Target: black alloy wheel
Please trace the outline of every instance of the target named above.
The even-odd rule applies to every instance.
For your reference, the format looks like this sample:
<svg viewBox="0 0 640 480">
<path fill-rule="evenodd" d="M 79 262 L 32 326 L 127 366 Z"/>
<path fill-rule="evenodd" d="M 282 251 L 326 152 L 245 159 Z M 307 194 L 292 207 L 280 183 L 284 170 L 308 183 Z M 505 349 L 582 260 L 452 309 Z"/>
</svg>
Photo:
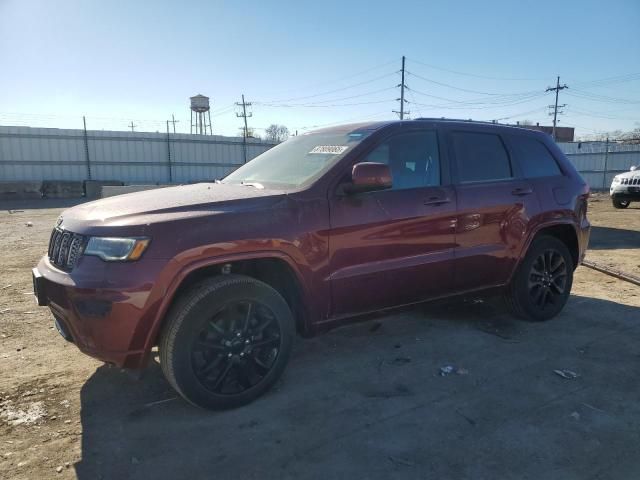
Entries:
<svg viewBox="0 0 640 480">
<path fill-rule="evenodd" d="M 258 384 L 268 373 L 275 363 L 281 347 L 281 334 L 279 326 L 272 311 L 265 305 L 253 300 L 242 300 L 226 304 L 207 322 L 194 341 L 191 353 L 191 360 L 194 373 L 204 388 L 216 394 L 225 395 L 236 395 Z"/>
<path fill-rule="evenodd" d="M 280 293 L 267 284 L 251 277 L 235 274 L 227 274 L 206 279 L 186 290 L 176 301 L 168 313 L 159 344 L 161 366 L 166 378 L 176 391 L 192 404 L 209 409 L 235 408 L 251 402 L 263 394 L 278 381 L 285 369 L 291 350 L 295 333 L 295 322 L 291 309 Z"/>
<path fill-rule="evenodd" d="M 567 279 L 567 265 L 562 255 L 556 250 L 551 249 L 545 251 L 539 255 L 532 265 L 529 276 L 529 294 L 532 303 L 543 310 L 549 306 L 558 302 L 565 294 Z"/>
<path fill-rule="evenodd" d="M 518 266 L 510 282 L 505 291 L 504 297 L 508 307 L 518 316 L 526 320 L 543 321 L 553 318 L 562 310 L 570 295 L 573 280 L 574 260 L 566 244 L 559 238 L 547 235 L 540 235 L 531 242 L 524 258 Z"/>
</svg>

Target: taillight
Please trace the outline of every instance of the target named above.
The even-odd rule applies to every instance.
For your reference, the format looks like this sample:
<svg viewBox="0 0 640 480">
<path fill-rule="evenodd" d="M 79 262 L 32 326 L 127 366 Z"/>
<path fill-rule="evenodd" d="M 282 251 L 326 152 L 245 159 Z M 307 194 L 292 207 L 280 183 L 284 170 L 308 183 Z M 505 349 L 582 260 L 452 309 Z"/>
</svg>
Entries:
<svg viewBox="0 0 640 480">
<path fill-rule="evenodd" d="M 577 206 L 576 210 L 577 218 L 581 220 L 586 219 L 587 215 L 588 203 L 589 193 L 585 193 L 587 194 L 580 195 L 578 198 Z"/>
</svg>

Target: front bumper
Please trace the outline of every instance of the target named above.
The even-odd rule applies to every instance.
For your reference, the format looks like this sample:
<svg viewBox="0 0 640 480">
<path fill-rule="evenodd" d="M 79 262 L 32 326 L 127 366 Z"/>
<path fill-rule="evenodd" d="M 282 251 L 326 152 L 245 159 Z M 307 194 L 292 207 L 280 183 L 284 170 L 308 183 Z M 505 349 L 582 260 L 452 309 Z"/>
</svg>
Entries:
<svg viewBox="0 0 640 480">
<path fill-rule="evenodd" d="M 94 257 L 85 257 L 70 273 L 61 271 L 51 264 L 45 255 L 32 272 L 36 300 L 39 305 L 48 306 L 52 313 L 59 333 L 67 340 L 75 343 L 82 352 L 103 361 L 127 368 L 142 368 L 146 360 L 150 326 L 154 323 L 163 295 L 155 285 L 157 279 L 167 262 L 146 259 L 133 263 L 106 263 Z"/>
<path fill-rule="evenodd" d="M 640 201 L 640 185 L 629 186 L 625 185 L 621 185 L 610 188 L 610 194 L 611 198 L 616 200 L 631 201 Z"/>
</svg>

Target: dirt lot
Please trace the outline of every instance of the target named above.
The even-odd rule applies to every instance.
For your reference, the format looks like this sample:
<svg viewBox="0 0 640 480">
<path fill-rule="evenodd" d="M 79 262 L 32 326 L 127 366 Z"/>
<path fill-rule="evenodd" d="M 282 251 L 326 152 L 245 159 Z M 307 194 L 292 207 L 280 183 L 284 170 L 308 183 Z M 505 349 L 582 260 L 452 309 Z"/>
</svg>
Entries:
<svg viewBox="0 0 640 480">
<path fill-rule="evenodd" d="M 176 397 L 154 364 L 140 381 L 82 355 L 55 332 L 49 311 L 35 306 L 31 294 L 30 269 L 44 252 L 53 222 L 65 204 L 43 201 L 20 205 L 0 204 L 0 268 L 0 477 L 21 479 L 50 478 L 110 479 L 115 478 L 477 478 L 584 479 L 640 478 L 640 405 L 638 401 L 638 366 L 640 362 L 640 288 L 583 267 L 577 270 L 572 298 L 560 318 L 545 324 L 524 323 L 509 316 L 498 303 L 469 299 L 463 302 L 433 304 L 377 318 L 309 340 L 299 340 L 287 372 L 276 389 L 252 405 L 235 411 L 211 413 L 195 409 Z M 633 204 L 628 210 L 614 210 L 605 196 L 595 196 L 589 207 L 594 230 L 589 258 L 640 275 L 640 204 Z M 576 379 L 563 379 L 553 371 L 565 368 L 579 373 Z M 440 377 L 439 368 L 454 364 L 460 372 Z M 10 207 L 24 210 L 9 214 Z"/>
</svg>

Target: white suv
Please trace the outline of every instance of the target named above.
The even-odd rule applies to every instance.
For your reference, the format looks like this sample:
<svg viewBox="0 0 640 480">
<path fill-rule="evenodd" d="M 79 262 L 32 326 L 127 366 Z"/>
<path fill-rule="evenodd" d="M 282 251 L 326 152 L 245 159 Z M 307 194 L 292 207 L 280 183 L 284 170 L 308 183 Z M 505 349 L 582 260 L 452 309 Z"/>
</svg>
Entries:
<svg viewBox="0 0 640 480">
<path fill-rule="evenodd" d="M 635 166 L 632 166 L 629 172 L 614 176 L 610 189 L 610 194 L 612 201 L 614 207 L 619 209 L 628 207 L 631 201 L 640 201 L 640 171 L 637 171 Z"/>
</svg>

